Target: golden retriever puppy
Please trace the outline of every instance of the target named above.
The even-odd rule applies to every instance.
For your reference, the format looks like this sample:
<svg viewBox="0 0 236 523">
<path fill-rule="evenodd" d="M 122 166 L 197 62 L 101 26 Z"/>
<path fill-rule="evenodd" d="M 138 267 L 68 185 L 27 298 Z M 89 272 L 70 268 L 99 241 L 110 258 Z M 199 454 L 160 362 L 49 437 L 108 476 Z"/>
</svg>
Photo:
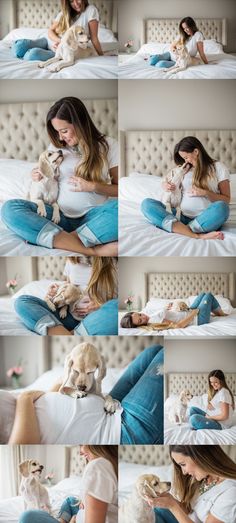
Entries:
<svg viewBox="0 0 236 523">
<path fill-rule="evenodd" d="M 163 69 L 163 71 L 171 73 L 171 74 L 180 72 L 188 68 L 188 67 L 202 64 L 202 60 L 201 59 L 196 57 L 192 57 L 189 53 L 185 45 L 182 40 L 178 40 L 178 41 L 173 43 L 171 47 L 171 49 L 174 54 L 176 59 L 176 64 L 172 67 Z"/>
<path fill-rule="evenodd" d="M 51 509 L 48 492 L 46 488 L 40 483 L 40 478 L 42 471 L 44 467 L 36 460 L 29 459 L 19 464 L 19 471 L 22 477 L 19 490 L 20 494 L 23 498 L 24 502 L 25 510 L 43 510 L 50 513 Z"/>
<path fill-rule="evenodd" d="M 37 204 L 37 213 L 42 216 L 47 217 L 45 203 L 52 205 L 53 209 L 52 221 L 57 224 L 60 220 L 60 216 L 59 207 L 57 203 L 58 191 L 58 181 L 60 173 L 59 167 L 63 160 L 63 154 L 61 150 L 56 151 L 44 151 L 39 158 L 39 169 L 44 177 L 39 181 L 31 181 L 29 192 L 29 200 Z"/>
<path fill-rule="evenodd" d="M 175 191 L 170 191 L 164 190 L 161 197 L 161 202 L 165 205 L 168 212 L 172 212 L 172 208 L 176 208 L 176 216 L 179 221 L 180 219 L 181 211 L 180 206 L 182 198 L 182 182 L 184 177 L 186 173 L 189 169 L 189 164 L 185 162 L 182 166 L 178 166 L 170 170 L 164 178 L 165 183 L 170 183 L 175 185 Z"/>
<path fill-rule="evenodd" d="M 180 300 L 176 300 L 174 301 L 169 303 L 167 307 L 167 309 L 172 311 L 175 312 L 179 312 L 184 311 L 184 312 L 189 310 L 189 308 L 186 302 Z"/>
<path fill-rule="evenodd" d="M 66 357 L 64 369 L 65 370 L 63 380 L 59 390 L 61 393 L 69 395 L 78 399 L 85 397 L 89 393 L 95 394 L 100 396 L 105 400 L 104 408 L 107 413 L 113 414 L 116 410 L 118 406 L 118 402 L 109 395 L 103 396 L 101 385 L 103 379 L 106 375 L 106 366 L 104 357 L 99 352 L 94 345 L 84 342 L 73 348 L 70 354 Z"/>
<path fill-rule="evenodd" d="M 155 523 L 155 517 L 153 509 L 147 504 L 146 497 L 156 497 L 160 494 L 165 492 L 169 490 L 171 486 L 169 482 L 161 482 L 159 478 L 155 475 L 151 474 L 144 474 L 138 477 L 131 495 L 124 504 L 120 507 L 119 512 L 119 523 Z"/>
<path fill-rule="evenodd" d="M 60 285 L 54 296 L 51 296 L 50 293 L 45 296 L 45 300 L 49 308 L 54 312 L 59 308 L 59 315 L 62 319 L 66 317 L 69 309 L 73 315 L 73 309 L 78 301 L 79 302 L 83 295 L 83 293 L 79 286 L 67 282 Z"/>
<path fill-rule="evenodd" d="M 187 389 L 183 389 L 185 390 L 182 390 L 177 398 L 175 398 L 169 409 L 168 414 L 169 422 L 177 424 L 181 424 L 185 422 L 186 420 L 186 414 L 188 405 L 193 396 L 189 390 Z"/>
<path fill-rule="evenodd" d="M 47 67 L 50 72 L 57 72 L 66 67 L 73 65 L 77 59 L 82 59 L 98 55 L 93 47 L 88 47 L 89 40 L 83 28 L 79 26 L 71 26 L 65 33 L 62 37 L 59 46 L 57 47 L 55 57 L 50 59 L 45 62 L 41 62 L 37 65 L 41 68 Z"/>
</svg>

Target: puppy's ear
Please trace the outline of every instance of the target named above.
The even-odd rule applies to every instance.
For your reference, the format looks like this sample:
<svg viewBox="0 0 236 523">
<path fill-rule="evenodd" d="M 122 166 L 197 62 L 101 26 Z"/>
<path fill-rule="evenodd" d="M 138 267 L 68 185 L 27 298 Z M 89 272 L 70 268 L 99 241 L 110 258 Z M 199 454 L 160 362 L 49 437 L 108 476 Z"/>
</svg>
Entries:
<svg viewBox="0 0 236 523">
<path fill-rule="evenodd" d="M 53 176 L 53 169 L 49 162 L 46 154 L 41 154 L 39 160 L 39 169 L 44 175 L 44 176 L 48 178 Z"/>
<path fill-rule="evenodd" d="M 29 474 L 29 462 L 30 464 L 29 460 L 27 460 L 19 464 L 19 470 L 21 474 L 23 477 L 27 477 Z"/>
<path fill-rule="evenodd" d="M 101 383 L 102 379 L 106 376 L 106 365 L 104 357 L 101 355 L 99 355 L 98 364 L 98 374 L 97 381 Z"/>
<path fill-rule="evenodd" d="M 65 362 L 64 369 L 65 371 L 63 379 L 63 382 L 58 392 L 65 393 L 64 388 L 67 383 L 68 380 L 70 375 L 71 368 L 73 364 L 73 359 L 72 359 L 70 354 L 66 357 Z"/>
</svg>

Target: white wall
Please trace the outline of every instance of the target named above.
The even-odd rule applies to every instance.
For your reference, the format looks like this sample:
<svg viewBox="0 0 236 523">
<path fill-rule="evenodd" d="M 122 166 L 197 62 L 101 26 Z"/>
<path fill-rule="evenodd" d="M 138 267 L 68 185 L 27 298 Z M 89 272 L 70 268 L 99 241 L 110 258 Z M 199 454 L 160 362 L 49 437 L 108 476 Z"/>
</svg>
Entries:
<svg viewBox="0 0 236 523">
<path fill-rule="evenodd" d="M 228 43 L 226 49 L 227 52 L 236 52 L 235 30 L 236 26 L 236 12 L 234 0 L 144 0 L 121 0 L 119 4 L 119 14 L 118 18 L 119 22 L 118 26 L 120 49 L 124 50 L 124 43 L 129 39 L 134 39 L 136 51 L 140 45 L 140 39 L 142 20 L 152 17 L 155 18 L 178 18 L 181 20 L 183 17 L 190 16 L 194 18 L 227 18 L 228 32 Z"/>
<path fill-rule="evenodd" d="M 6 282 L 8 281 L 7 273 L 6 268 L 6 263 L 5 258 L 1 258 L 0 256 L 0 296 L 4 294 L 4 295 L 7 294 Z"/>
<path fill-rule="evenodd" d="M 119 304 L 120 308 L 124 308 L 124 301 L 130 293 L 135 296 L 134 308 L 140 309 L 144 306 L 145 284 L 144 274 L 148 272 L 235 272 L 236 262 L 236 258 L 225 257 L 213 258 L 200 258 L 188 257 L 184 258 L 172 257 L 121 257 L 119 260 Z"/>
<path fill-rule="evenodd" d="M 0 339 L 0 359 L 1 363 L 0 368 L 0 386 L 6 386 L 11 384 L 11 379 L 6 377 L 6 372 L 8 369 L 21 363 L 23 370 L 23 375 L 21 379 L 21 386 L 26 386 L 32 383 L 42 372 L 44 357 L 44 338 L 37 336 L 2 336 Z"/>
<path fill-rule="evenodd" d="M 219 368 L 225 372 L 236 372 L 235 345 L 235 339 L 202 339 L 198 340 L 190 339 L 173 340 L 167 339 L 165 341 L 165 372 L 210 372 L 211 370 Z"/>
<path fill-rule="evenodd" d="M 190 80 L 186 81 L 172 80 L 171 82 L 151 80 L 127 80 L 119 82 L 119 129 L 130 130 L 198 129 L 235 129 L 236 115 L 235 92 L 235 80 L 206 80 L 202 81 Z"/>
<path fill-rule="evenodd" d="M 0 21 L 0 38 L 2 38 L 9 32 L 10 28 L 10 14 L 11 4 L 11 0 L 0 0 L 0 10 L 1 14 Z"/>
</svg>

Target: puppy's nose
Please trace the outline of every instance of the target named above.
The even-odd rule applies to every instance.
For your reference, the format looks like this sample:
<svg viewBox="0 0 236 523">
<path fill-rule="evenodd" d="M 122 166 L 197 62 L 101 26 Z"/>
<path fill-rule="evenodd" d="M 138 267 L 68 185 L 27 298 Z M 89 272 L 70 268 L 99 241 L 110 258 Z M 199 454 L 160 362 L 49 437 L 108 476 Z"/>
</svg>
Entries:
<svg viewBox="0 0 236 523">
<path fill-rule="evenodd" d="M 44 466 L 41 465 L 40 468 L 42 471 L 44 468 Z"/>
<path fill-rule="evenodd" d="M 83 391 L 87 390 L 86 389 L 86 386 L 84 385 L 78 385 L 77 389 L 78 387 L 78 390 Z"/>
</svg>

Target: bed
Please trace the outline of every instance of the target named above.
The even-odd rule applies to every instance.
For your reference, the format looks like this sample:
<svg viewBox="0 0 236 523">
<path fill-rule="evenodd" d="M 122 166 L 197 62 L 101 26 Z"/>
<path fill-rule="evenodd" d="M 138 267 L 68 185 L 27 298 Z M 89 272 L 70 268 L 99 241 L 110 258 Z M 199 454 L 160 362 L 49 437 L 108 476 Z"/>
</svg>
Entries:
<svg viewBox="0 0 236 523">
<path fill-rule="evenodd" d="M 236 130 L 190 130 L 140 130 L 120 131 L 120 170 L 121 176 L 119 184 L 119 256 L 232 256 L 236 256 L 236 157 L 235 153 L 236 147 Z M 225 237 L 223 241 L 219 240 L 197 240 L 177 234 L 168 233 L 156 227 L 147 221 L 140 209 L 141 202 L 146 198 L 159 198 L 162 178 L 174 165 L 173 152 L 175 144 L 185 136 L 189 135 L 197 137 L 212 157 L 224 163 L 229 168 L 231 175 L 231 192 L 230 215 L 228 220 L 222 229 Z"/>
<path fill-rule="evenodd" d="M 30 102 L 22 103 L 9 103 L 0 105 L 1 136 L 0 153 L 0 214 L 1 212 L 1 204 L 8 199 L 17 198 L 25 198 L 28 190 L 31 168 L 37 164 L 39 155 L 48 147 L 49 141 L 45 126 L 46 116 L 49 109 L 54 101 L 40 102 L 35 103 Z M 11 231 L 0 221 L 0 256 L 20 256 L 63 255 L 67 255 L 69 251 L 65 251 L 58 249 L 49 249 L 42 247 L 31 245 L 27 243 Z M 83 100 L 89 113 L 95 124 L 104 134 L 116 139 L 117 137 L 117 99 L 87 99 Z M 34 139 L 29 141 L 29 131 Z"/>
<path fill-rule="evenodd" d="M 11 0 L 11 10 L 10 31 L 0 43 L 0 79 L 69 79 L 116 79 L 118 70 L 117 48 L 118 44 L 115 34 L 117 30 L 117 14 L 115 4 L 112 0 L 95 0 L 93 3 L 98 9 L 100 16 L 99 38 L 104 52 L 104 56 L 98 56 L 78 61 L 72 66 L 63 69 L 57 73 L 51 73 L 45 68 L 40 70 L 37 66 L 38 62 L 32 62 L 21 60 L 12 56 L 11 49 L 12 42 L 22 38 L 35 39 L 43 37 L 47 37 L 47 30 L 49 25 L 60 11 L 60 0 L 49 0 Z"/>
<path fill-rule="evenodd" d="M 197 27 L 202 31 L 205 38 L 204 49 L 209 63 L 190 67 L 176 74 L 171 74 L 171 71 L 165 72 L 160 68 L 149 66 L 148 59 L 150 55 L 162 53 L 170 50 L 170 44 L 178 38 L 178 31 L 179 19 L 166 18 L 164 19 L 152 18 L 143 20 L 141 39 L 141 46 L 137 53 L 119 66 L 119 79 L 164 79 L 168 78 L 175 79 L 236 79 L 236 57 L 224 52 L 224 47 L 227 42 L 227 28 L 226 19 L 218 19 L 214 18 L 202 19 L 196 19 Z"/>
<path fill-rule="evenodd" d="M 95 422 L 93 430 L 90 434 L 89 441 L 78 441 L 78 427 L 80 406 L 79 401 L 64 395 L 58 395 L 55 399 L 55 393 L 50 392 L 37 401 L 36 410 L 38 417 L 42 444 L 119 444 L 120 416 L 123 408 L 119 407 L 113 416 L 108 416 L 105 423 L 104 401 L 99 397 L 91 394 L 81 400 L 85 403 L 90 402 L 86 409 L 90 408 L 90 403 L 93 402 L 91 410 L 91 418 L 96 407 L 102 421 L 109 426 L 110 434 L 95 434 L 96 427 Z M 133 339 L 125 337 L 103 336 L 89 337 L 90 343 L 94 343 L 97 348 L 104 356 L 107 369 L 107 374 L 102 383 L 102 391 L 107 394 L 115 384 L 124 371 L 127 365 L 143 350 L 157 342 L 153 338 L 149 340 L 141 338 L 137 342 Z M 88 341 L 88 337 L 81 336 L 76 343 L 70 337 L 62 336 L 56 336 L 50 339 L 45 340 L 44 351 L 41 360 L 41 372 L 39 376 L 27 389 L 47 391 L 63 374 L 63 369 L 65 357 L 78 342 Z M 15 391 L 0 390 L 0 444 L 7 443 L 12 426 L 15 410 L 15 398 L 23 389 L 19 389 Z M 73 426 L 65 411 L 65 418 L 62 413 L 64 408 L 73 409 Z M 53 400 L 57 402 L 53 411 L 49 410 Z M 114 415 L 117 423 L 114 431 Z M 68 419 L 64 427 L 62 420 Z"/>
<path fill-rule="evenodd" d="M 119 313 L 119 334 L 129 336 L 131 335 L 144 336 L 160 334 L 167 337 L 190 336 L 213 336 L 220 337 L 226 335 L 236 336 L 236 308 L 231 307 L 231 302 L 235 303 L 235 273 L 204 273 L 186 272 L 164 273 L 152 272 L 145 274 L 144 293 L 142 301 L 146 306 L 141 310 L 148 315 L 152 315 L 157 311 L 164 308 L 170 300 L 183 299 L 190 305 L 193 301 L 195 296 L 204 291 L 209 292 L 217 296 L 223 309 L 230 316 L 220 317 L 211 317 L 210 323 L 199 326 L 195 325 L 191 325 L 185 328 L 162 330 L 163 331 L 147 330 L 140 328 L 133 328 L 129 329 L 120 327 L 120 321 L 124 313 Z"/>
<path fill-rule="evenodd" d="M 165 403 L 165 417 L 164 440 L 165 444 L 221 444 L 219 445 L 227 444 L 231 445 L 236 443 L 236 410 L 233 416 L 233 426 L 229 428 L 220 430 L 192 430 L 187 422 L 180 425 L 176 425 L 170 422 L 168 418 L 168 409 L 172 400 L 185 388 L 189 389 L 192 394 L 195 393 L 194 398 L 190 401 L 189 406 L 196 406 L 205 410 L 207 406 L 207 399 L 206 388 L 208 373 L 167 373 L 165 377 L 166 400 Z M 225 373 L 227 383 L 235 397 L 236 393 L 236 373 Z"/>
</svg>

